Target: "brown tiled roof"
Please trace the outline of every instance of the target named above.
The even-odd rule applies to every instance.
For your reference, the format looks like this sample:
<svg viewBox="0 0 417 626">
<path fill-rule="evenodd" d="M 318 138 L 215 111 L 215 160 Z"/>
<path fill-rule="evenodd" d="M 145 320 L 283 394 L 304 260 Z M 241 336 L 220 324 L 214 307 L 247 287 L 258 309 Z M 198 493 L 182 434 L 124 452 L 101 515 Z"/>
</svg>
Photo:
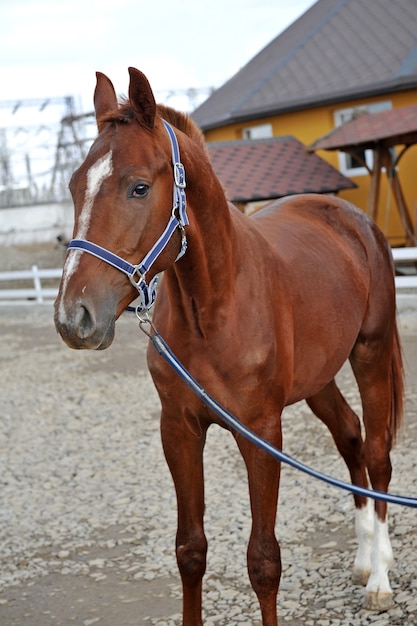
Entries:
<svg viewBox="0 0 417 626">
<path fill-rule="evenodd" d="M 345 177 L 333 167 L 315 154 L 308 154 L 304 145 L 294 137 L 286 136 L 267 139 L 212 142 L 206 144 L 214 169 L 226 192 L 228 199 L 235 202 L 245 202 L 267 200 L 293 194 L 313 192 L 328 193 L 357 186 L 351 180 Z"/>
<path fill-rule="evenodd" d="M 370 114 L 364 114 L 335 129 L 317 140 L 309 147 L 310 151 L 322 149 L 333 150 L 360 147 L 365 149 L 374 147 L 376 143 L 382 143 L 387 147 L 398 145 L 411 145 L 417 142 L 417 104 L 412 106 L 397 108 L 386 111 Z"/>
<path fill-rule="evenodd" d="M 237 121 L 257 119 L 272 114 L 330 103 L 340 102 L 355 97 L 359 98 L 417 87 L 417 0 L 319 0 L 312 7 L 261 51 L 236 74 L 192 113 L 195 121 L 205 130 Z"/>
</svg>

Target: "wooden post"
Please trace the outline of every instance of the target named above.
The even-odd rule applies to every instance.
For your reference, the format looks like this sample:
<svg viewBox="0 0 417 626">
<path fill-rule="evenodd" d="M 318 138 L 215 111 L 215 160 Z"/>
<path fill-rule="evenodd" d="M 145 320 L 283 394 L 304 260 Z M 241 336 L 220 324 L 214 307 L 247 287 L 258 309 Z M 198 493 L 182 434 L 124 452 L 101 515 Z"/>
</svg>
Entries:
<svg viewBox="0 0 417 626">
<path fill-rule="evenodd" d="M 369 190 L 367 212 L 370 217 L 376 222 L 378 213 L 378 208 L 380 188 L 381 171 L 382 163 L 381 165 L 382 156 L 380 147 L 378 146 L 373 151 L 373 168 L 370 172 L 370 186 Z"/>
<path fill-rule="evenodd" d="M 414 234 L 414 227 L 410 213 L 407 207 L 397 172 L 395 165 L 392 163 L 391 170 L 391 174 L 389 178 L 392 191 L 396 202 L 402 225 L 404 229 L 406 240 L 406 246 L 412 246 L 416 245 L 416 242 Z"/>
</svg>

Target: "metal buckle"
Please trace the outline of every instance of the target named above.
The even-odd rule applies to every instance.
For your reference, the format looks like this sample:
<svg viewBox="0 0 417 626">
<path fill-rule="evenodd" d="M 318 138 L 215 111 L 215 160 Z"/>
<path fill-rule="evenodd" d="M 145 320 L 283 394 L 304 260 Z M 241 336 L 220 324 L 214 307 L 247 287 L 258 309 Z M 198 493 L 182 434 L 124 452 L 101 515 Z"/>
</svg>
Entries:
<svg viewBox="0 0 417 626">
<path fill-rule="evenodd" d="M 173 169 L 175 185 L 181 189 L 185 189 L 186 187 L 185 173 L 185 169 L 182 163 L 180 162 L 175 162 L 173 165 Z"/>
<path fill-rule="evenodd" d="M 139 291 L 140 289 L 140 285 L 145 279 L 145 274 L 141 274 L 138 269 L 138 265 L 137 267 L 136 265 L 133 273 L 128 275 L 130 281 L 135 288 Z M 139 278 L 136 282 L 135 278 L 136 274 Z"/>
<path fill-rule="evenodd" d="M 178 223 L 178 227 L 180 231 L 181 237 L 181 248 L 176 260 L 177 261 L 184 255 L 187 249 L 187 240 L 185 230 L 183 225 L 180 220 Z"/>
</svg>

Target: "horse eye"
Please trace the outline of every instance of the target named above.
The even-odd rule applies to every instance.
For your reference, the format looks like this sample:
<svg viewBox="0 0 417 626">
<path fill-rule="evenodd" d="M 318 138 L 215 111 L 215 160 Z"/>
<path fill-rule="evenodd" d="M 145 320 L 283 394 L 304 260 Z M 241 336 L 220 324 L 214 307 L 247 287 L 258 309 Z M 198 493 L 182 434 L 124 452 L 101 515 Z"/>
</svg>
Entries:
<svg viewBox="0 0 417 626">
<path fill-rule="evenodd" d="M 132 197 L 138 198 L 142 198 L 145 197 L 148 193 L 150 188 L 148 184 L 143 183 L 139 183 L 134 186 L 134 187 L 131 192 Z"/>
</svg>

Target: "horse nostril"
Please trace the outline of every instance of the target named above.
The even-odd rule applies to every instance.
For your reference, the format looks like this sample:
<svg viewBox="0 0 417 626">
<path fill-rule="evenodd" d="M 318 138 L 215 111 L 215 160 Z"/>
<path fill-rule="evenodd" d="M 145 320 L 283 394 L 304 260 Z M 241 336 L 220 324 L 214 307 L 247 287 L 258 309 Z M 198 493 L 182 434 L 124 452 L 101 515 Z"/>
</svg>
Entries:
<svg viewBox="0 0 417 626">
<path fill-rule="evenodd" d="M 96 325 L 95 320 L 88 308 L 84 305 L 80 305 L 77 313 L 76 320 L 76 329 L 77 335 L 80 339 L 84 339 L 88 338 L 92 336 L 96 329 Z"/>
</svg>

